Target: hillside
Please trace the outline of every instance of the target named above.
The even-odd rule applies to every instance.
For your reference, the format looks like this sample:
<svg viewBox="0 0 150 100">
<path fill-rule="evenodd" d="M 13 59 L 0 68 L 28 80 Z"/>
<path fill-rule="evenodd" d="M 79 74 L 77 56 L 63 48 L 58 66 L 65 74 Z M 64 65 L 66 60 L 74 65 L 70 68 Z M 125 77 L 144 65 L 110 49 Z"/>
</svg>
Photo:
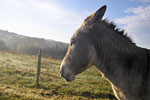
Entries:
<svg viewBox="0 0 150 100">
<path fill-rule="evenodd" d="M 44 39 L 40 38 L 36 38 L 30 37 L 19 35 L 15 33 L 6 31 L 0 30 L 0 50 L 8 50 L 21 53 L 31 55 L 36 55 L 38 50 L 41 49 L 42 49 L 43 53 L 42 54 L 43 57 L 50 57 L 54 58 L 61 59 L 63 58 L 67 50 L 68 46 L 68 44 L 52 40 Z"/>
<path fill-rule="evenodd" d="M 0 52 L 0 100 L 116 100 L 113 95 L 111 87 L 109 83 L 103 78 L 101 76 L 95 67 L 91 68 L 82 73 L 82 74 L 78 75 L 74 81 L 70 83 L 66 82 L 61 76 L 60 78 L 59 69 L 59 68 L 61 61 L 52 59 L 51 58 L 45 59 L 47 58 L 42 58 L 41 74 L 40 79 L 40 84 L 41 88 L 36 90 L 35 86 L 36 70 L 37 62 L 37 58 L 36 56 L 32 56 L 17 54 L 5 52 Z"/>
</svg>

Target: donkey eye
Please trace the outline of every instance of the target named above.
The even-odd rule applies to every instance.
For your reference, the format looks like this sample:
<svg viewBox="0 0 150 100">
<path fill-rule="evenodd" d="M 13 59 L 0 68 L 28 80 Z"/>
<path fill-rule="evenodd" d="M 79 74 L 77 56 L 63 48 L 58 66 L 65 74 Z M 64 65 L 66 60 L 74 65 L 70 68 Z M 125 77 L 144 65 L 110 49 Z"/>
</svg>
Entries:
<svg viewBox="0 0 150 100">
<path fill-rule="evenodd" d="M 75 41 L 71 41 L 70 45 L 71 47 L 74 43 L 75 45 Z"/>
</svg>

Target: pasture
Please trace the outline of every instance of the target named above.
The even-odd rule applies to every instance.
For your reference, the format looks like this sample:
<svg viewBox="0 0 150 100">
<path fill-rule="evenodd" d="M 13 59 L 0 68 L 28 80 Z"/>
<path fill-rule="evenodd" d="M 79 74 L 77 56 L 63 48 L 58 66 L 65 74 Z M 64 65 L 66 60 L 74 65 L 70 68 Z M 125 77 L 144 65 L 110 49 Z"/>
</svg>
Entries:
<svg viewBox="0 0 150 100">
<path fill-rule="evenodd" d="M 38 89 L 34 88 L 36 87 L 35 81 L 36 81 L 37 58 L 36 56 L 31 56 L 19 54 L 10 53 L 6 52 L 0 52 L 0 100 L 116 100 L 114 96 L 113 97 L 113 92 L 110 85 L 107 81 L 106 79 L 102 78 L 100 74 L 97 69 L 93 67 L 78 75 L 74 81 L 70 83 L 67 82 L 60 76 L 59 69 L 61 61 L 60 60 L 56 60 L 49 58 L 42 58 L 41 70 L 40 81 L 40 88 Z"/>
</svg>

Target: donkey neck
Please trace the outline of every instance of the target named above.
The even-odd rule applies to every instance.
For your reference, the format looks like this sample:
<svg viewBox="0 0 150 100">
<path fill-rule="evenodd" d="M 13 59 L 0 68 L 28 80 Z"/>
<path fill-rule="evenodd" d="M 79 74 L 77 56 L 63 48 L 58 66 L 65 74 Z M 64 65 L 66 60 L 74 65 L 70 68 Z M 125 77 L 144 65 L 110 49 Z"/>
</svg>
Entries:
<svg viewBox="0 0 150 100">
<path fill-rule="evenodd" d="M 100 30 L 97 28 L 94 29 L 94 32 L 93 37 L 91 40 L 94 46 L 96 53 L 96 57 L 97 59 L 95 65 L 107 78 L 115 84 L 116 83 L 121 79 L 123 79 L 134 69 L 133 67 L 135 62 L 134 62 L 137 56 L 137 58 L 144 55 L 145 51 L 140 48 L 136 46 L 130 41 L 129 41 L 125 38 L 119 34 L 114 32 L 113 30 L 109 29 L 108 30 L 105 26 L 101 26 L 101 30 Z M 141 61 L 139 60 L 144 59 L 146 58 L 144 58 L 142 58 L 137 60 Z"/>
<path fill-rule="evenodd" d="M 114 62 L 117 58 L 123 54 L 129 54 L 133 52 L 135 52 L 135 48 L 138 48 L 130 41 L 128 40 L 130 39 L 125 38 L 123 35 L 119 34 L 112 30 L 108 28 L 105 25 L 101 24 L 103 25 L 99 24 L 101 25 L 94 25 L 99 27 L 94 27 L 92 31 L 94 30 L 94 34 L 91 34 L 93 35 L 89 37 L 91 41 L 94 46 L 95 50 L 97 54 L 97 58 L 96 56 L 98 62 L 98 66 L 106 64 L 106 62 Z M 94 38 L 91 38 L 92 37 Z"/>
</svg>

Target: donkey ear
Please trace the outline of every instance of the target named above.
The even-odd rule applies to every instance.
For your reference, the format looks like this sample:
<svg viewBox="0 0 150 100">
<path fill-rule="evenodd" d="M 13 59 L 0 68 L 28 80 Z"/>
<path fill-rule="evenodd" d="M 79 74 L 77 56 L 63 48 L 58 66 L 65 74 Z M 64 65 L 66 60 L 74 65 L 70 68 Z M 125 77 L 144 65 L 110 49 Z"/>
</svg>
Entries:
<svg viewBox="0 0 150 100">
<path fill-rule="evenodd" d="M 103 6 L 97 10 L 94 14 L 93 19 L 92 21 L 94 22 L 98 22 L 96 21 L 101 20 L 105 13 L 107 7 L 106 6 L 105 4 L 104 6 Z"/>
</svg>

